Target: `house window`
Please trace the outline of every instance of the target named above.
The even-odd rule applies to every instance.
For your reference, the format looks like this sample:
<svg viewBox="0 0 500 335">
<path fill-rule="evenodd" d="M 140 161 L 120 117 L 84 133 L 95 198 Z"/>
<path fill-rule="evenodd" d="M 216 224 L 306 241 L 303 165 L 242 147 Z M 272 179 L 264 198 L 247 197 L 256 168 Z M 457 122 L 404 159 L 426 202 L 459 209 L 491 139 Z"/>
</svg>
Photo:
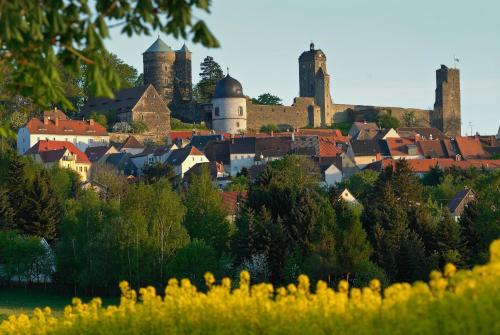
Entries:
<svg viewBox="0 0 500 335">
<path fill-rule="evenodd" d="M 219 107 L 215 107 L 214 112 L 214 116 L 220 116 L 220 111 Z"/>
<path fill-rule="evenodd" d="M 88 171 L 86 166 L 85 168 L 84 166 L 84 171 L 87 172 Z"/>
<path fill-rule="evenodd" d="M 243 116 L 243 107 L 241 106 L 238 107 L 238 112 L 239 116 Z"/>
</svg>

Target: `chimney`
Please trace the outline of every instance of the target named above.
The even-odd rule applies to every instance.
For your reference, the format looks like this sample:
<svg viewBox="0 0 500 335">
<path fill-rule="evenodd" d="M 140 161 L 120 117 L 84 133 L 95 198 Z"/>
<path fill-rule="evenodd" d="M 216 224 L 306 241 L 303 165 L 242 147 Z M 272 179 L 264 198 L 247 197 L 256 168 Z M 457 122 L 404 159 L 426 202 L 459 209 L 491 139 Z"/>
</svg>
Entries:
<svg viewBox="0 0 500 335">
<path fill-rule="evenodd" d="M 432 132 L 429 136 L 429 139 L 432 140 L 433 140 L 433 137 Z"/>
<path fill-rule="evenodd" d="M 90 119 L 89 121 L 89 125 L 92 126 L 94 126 L 95 122 L 94 123 L 94 119 Z"/>
<path fill-rule="evenodd" d="M 376 161 L 380 161 L 382 158 L 380 153 L 376 153 Z"/>
<path fill-rule="evenodd" d="M 54 121 L 56 126 L 59 126 L 59 117 L 56 117 Z"/>
<path fill-rule="evenodd" d="M 49 117 L 48 116 L 44 116 L 44 122 L 43 120 L 44 125 L 48 125 L 49 123 Z"/>
<path fill-rule="evenodd" d="M 271 130 L 270 134 L 272 138 L 274 135 L 274 131 Z"/>
</svg>

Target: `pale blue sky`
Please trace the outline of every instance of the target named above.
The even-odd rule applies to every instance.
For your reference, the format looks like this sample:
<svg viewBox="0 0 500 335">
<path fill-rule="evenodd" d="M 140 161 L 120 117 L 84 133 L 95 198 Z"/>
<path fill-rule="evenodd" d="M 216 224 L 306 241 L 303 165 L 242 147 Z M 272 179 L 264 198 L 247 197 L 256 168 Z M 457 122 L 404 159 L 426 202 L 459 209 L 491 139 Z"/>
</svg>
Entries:
<svg viewBox="0 0 500 335">
<path fill-rule="evenodd" d="M 285 104 L 291 104 L 293 97 L 298 96 L 298 58 L 301 52 L 308 49 L 311 40 L 326 53 L 334 102 L 424 108 L 432 108 L 434 100 L 435 71 L 442 63 L 453 67 L 453 54 L 460 59 L 462 102 L 462 133 L 470 133 L 470 121 L 474 132 L 489 134 L 496 133 L 500 124 L 500 0 L 353 0 L 345 1 L 305 0 L 214 0 L 211 14 L 196 13 L 204 19 L 222 44 L 220 49 L 209 49 L 186 43 L 193 53 L 193 82 L 198 81 L 199 65 L 205 56 L 210 55 L 225 69 L 229 66 L 231 75 L 241 81 L 245 95 L 254 96 L 268 91 L 281 97 Z M 157 35 L 129 38 L 115 29 L 112 33 L 112 39 L 106 42 L 108 49 L 142 72 L 142 53 L 156 39 Z M 162 39 L 173 48 L 180 48 L 183 42 L 162 34 Z"/>
</svg>

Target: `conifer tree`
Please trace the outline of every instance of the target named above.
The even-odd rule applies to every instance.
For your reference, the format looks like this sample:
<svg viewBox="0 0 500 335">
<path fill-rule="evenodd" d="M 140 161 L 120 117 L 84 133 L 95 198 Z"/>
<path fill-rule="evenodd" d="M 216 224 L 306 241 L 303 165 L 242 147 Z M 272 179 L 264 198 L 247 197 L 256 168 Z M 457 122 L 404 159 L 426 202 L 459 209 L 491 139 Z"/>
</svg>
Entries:
<svg viewBox="0 0 500 335">
<path fill-rule="evenodd" d="M 461 235 L 461 249 L 463 258 L 465 265 L 469 267 L 473 265 L 479 249 L 480 236 L 477 230 L 476 225 L 476 221 L 478 217 L 478 211 L 477 200 L 468 204 L 465 208 L 458 222 L 460 227 Z"/>
<path fill-rule="evenodd" d="M 201 71 L 199 75 L 200 79 L 194 90 L 194 94 L 197 100 L 202 103 L 207 103 L 211 101 L 215 91 L 216 84 L 219 80 L 223 78 L 223 72 L 219 64 L 215 61 L 213 57 L 207 56 L 200 65 Z"/>
<path fill-rule="evenodd" d="M 420 237 L 414 232 L 410 232 L 406 238 L 402 240 L 397 260 L 398 264 L 398 275 L 396 278 L 398 281 L 413 282 L 417 280 L 425 280 L 428 273 L 428 261 L 425 252 L 425 247 Z"/>
<path fill-rule="evenodd" d="M 19 230 L 27 234 L 44 238 L 48 241 L 52 241 L 56 238 L 57 226 L 61 219 L 63 214 L 63 205 L 56 191 L 51 179 L 46 170 L 43 169 L 35 175 L 33 182 L 27 192 L 25 205 L 23 209 L 24 213 L 18 217 L 19 223 Z"/>
<path fill-rule="evenodd" d="M 459 224 L 452 218 L 447 208 L 443 208 L 437 231 L 437 245 L 439 257 L 439 262 L 441 267 L 448 263 L 459 264 L 462 260 L 460 252 L 461 243 L 460 228 Z"/>
</svg>

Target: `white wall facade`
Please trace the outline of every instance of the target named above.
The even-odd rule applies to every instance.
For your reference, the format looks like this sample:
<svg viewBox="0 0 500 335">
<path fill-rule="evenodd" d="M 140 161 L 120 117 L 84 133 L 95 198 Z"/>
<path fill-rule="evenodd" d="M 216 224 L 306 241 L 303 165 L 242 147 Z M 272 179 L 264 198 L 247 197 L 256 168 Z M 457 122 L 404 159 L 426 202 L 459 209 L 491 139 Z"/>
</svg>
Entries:
<svg viewBox="0 0 500 335">
<path fill-rule="evenodd" d="M 230 175 L 232 176 L 236 176 L 236 174 L 240 172 L 243 167 L 245 167 L 248 169 L 254 165 L 255 163 L 255 154 L 253 153 L 239 153 L 235 154 L 230 154 Z"/>
<path fill-rule="evenodd" d="M 199 163 L 208 163 L 209 161 L 205 155 L 189 155 L 178 167 L 177 165 L 176 172 L 178 174 L 180 174 L 181 178 L 183 178 L 185 173 L 195 165 Z"/>
<path fill-rule="evenodd" d="M 77 148 L 83 152 L 89 147 L 100 146 L 109 146 L 109 136 L 94 136 L 76 135 L 72 135 L 71 132 L 62 135 L 58 134 L 30 134 L 27 126 L 19 129 L 17 136 L 17 150 L 19 154 L 23 154 L 40 140 L 59 141 L 65 141 L 73 143 Z"/>
<path fill-rule="evenodd" d="M 237 134 L 247 129 L 247 121 L 246 98 L 218 98 L 212 100 L 213 107 L 212 108 L 212 126 L 213 130 L 232 134 Z"/>
<path fill-rule="evenodd" d="M 342 172 L 333 164 L 332 163 L 324 172 L 324 180 L 326 185 L 328 186 L 332 186 L 336 183 L 338 183 L 342 181 Z"/>
</svg>

